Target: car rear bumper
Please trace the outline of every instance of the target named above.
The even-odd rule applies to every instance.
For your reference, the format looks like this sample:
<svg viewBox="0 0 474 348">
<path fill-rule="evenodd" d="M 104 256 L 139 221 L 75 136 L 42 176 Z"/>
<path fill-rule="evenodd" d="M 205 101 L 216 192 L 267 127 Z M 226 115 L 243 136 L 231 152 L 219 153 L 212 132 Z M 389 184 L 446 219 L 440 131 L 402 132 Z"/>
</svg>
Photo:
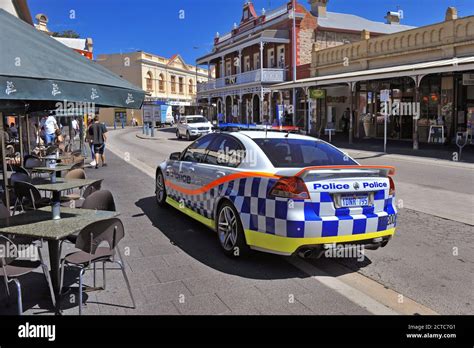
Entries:
<svg viewBox="0 0 474 348">
<path fill-rule="evenodd" d="M 276 235 L 249 230 L 245 230 L 246 242 L 253 249 L 283 255 L 292 255 L 301 250 L 307 249 L 309 250 L 318 249 L 322 246 L 330 244 L 354 243 L 371 246 L 388 241 L 388 239 L 394 235 L 396 228 L 391 228 L 386 230 L 370 233 L 329 237 L 301 238 L 296 238 L 280 236 Z"/>
</svg>

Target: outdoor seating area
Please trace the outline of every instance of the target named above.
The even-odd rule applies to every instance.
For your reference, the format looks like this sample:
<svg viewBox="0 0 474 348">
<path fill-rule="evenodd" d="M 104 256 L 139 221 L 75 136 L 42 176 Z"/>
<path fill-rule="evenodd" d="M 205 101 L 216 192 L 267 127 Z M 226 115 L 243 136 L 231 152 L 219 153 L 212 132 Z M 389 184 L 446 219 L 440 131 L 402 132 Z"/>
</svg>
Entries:
<svg viewBox="0 0 474 348">
<path fill-rule="evenodd" d="M 0 127 L 4 130 L 0 139 L 1 166 L 0 179 L 0 288 L 0 300 L 6 295 L 5 302 L 0 303 L 0 314 L 9 314 L 8 306 L 17 305 L 15 313 L 21 315 L 24 309 L 23 303 L 24 297 L 41 296 L 39 308 L 46 313 L 61 314 L 61 297 L 69 293 L 70 281 L 64 283 L 62 275 L 74 268 L 80 269 L 78 302 L 73 302 L 81 315 L 84 283 L 83 276 L 85 271 L 100 262 L 103 266 L 105 288 L 105 263 L 116 263 L 122 271 L 126 286 L 131 290 L 117 245 L 126 233 L 118 217 L 112 192 L 101 190 L 102 178 L 88 179 L 85 140 L 87 120 L 93 118 L 99 107 L 123 107 L 139 109 L 143 103 L 145 92 L 39 31 L 0 8 L 0 26 L 2 46 L 10 49 L 0 51 L 0 62 L 12 61 L 12 54 L 22 57 L 22 70 L 6 63 L 0 66 L 0 83 L 8 87 L 0 99 Z M 44 276 L 37 277 L 40 267 Z M 51 58 L 44 60 L 45 55 Z"/>
<path fill-rule="evenodd" d="M 59 163 L 54 166 L 45 165 L 48 159 L 29 156 L 24 163 L 29 164 L 27 169 L 22 166 L 11 167 L 6 187 L 12 208 L 7 208 L 6 202 L 0 202 L 0 250 L 15 250 L 9 255 L 0 255 L 0 273 L 8 299 L 6 306 L 16 304 L 19 316 L 23 313 L 22 294 L 37 290 L 22 287 L 22 280 L 41 267 L 45 277 L 37 280 L 45 284 L 35 284 L 35 287 L 47 286 L 49 290 L 51 307 L 45 309 L 55 313 L 61 313 L 60 298 L 69 292 L 68 288 L 63 286 L 64 271 L 68 268 L 79 268 L 78 314 L 82 314 L 83 292 L 84 285 L 83 278 L 84 272 L 92 267 L 94 271 L 94 288 L 98 290 L 95 285 L 95 272 L 97 263 L 102 263 L 103 273 L 103 288 L 105 288 L 107 263 L 114 263 L 119 266 L 130 294 L 134 308 L 135 304 L 130 288 L 123 261 L 117 247 L 125 232 L 122 222 L 118 219 L 113 194 L 106 190 L 101 190 L 102 180 L 88 179 L 84 166 L 77 168 L 73 165 L 64 165 Z M 45 262 L 45 254 L 49 255 L 49 262 Z M 67 253 L 63 253 L 63 249 L 67 249 Z M 68 247 L 62 247 L 65 242 Z"/>
</svg>

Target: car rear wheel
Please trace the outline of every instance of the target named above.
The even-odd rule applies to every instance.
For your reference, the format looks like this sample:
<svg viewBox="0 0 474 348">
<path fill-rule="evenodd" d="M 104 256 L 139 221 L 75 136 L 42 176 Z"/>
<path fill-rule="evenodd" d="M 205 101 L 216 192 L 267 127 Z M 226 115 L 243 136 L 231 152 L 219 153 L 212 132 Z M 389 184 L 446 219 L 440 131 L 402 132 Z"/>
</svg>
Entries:
<svg viewBox="0 0 474 348">
<path fill-rule="evenodd" d="M 250 249 L 246 243 L 244 231 L 237 211 L 233 205 L 230 202 L 226 201 L 220 207 L 217 214 L 217 230 L 219 241 L 224 253 L 229 257 L 236 258 L 247 255 L 249 253 Z"/>
<path fill-rule="evenodd" d="M 166 196 L 167 198 L 163 174 L 161 170 L 160 169 L 157 173 L 156 178 L 156 187 L 155 191 L 156 195 L 156 200 L 158 204 L 162 207 L 166 207 Z"/>
<path fill-rule="evenodd" d="M 179 131 L 179 129 L 177 129 L 176 132 L 176 137 L 179 139 L 181 139 L 181 135 Z"/>
</svg>

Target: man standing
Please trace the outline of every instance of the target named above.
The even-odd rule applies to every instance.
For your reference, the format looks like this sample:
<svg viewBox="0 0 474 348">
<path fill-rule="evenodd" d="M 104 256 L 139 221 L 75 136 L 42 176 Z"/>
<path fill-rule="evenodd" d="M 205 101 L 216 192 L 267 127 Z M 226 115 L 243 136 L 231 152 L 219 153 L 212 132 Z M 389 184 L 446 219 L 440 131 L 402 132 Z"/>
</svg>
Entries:
<svg viewBox="0 0 474 348">
<path fill-rule="evenodd" d="M 58 125 L 54 116 L 50 115 L 46 118 L 44 125 L 45 133 L 45 139 L 46 145 L 49 145 L 54 142 L 55 138 L 55 133 L 57 129 L 59 129 Z"/>
<path fill-rule="evenodd" d="M 76 117 L 75 116 L 71 122 L 71 126 L 73 131 L 73 138 L 75 138 L 79 132 L 80 131 L 79 126 L 79 122 L 78 122 Z"/>
<path fill-rule="evenodd" d="M 94 119 L 94 123 L 90 126 L 89 130 L 89 134 L 91 139 L 94 151 L 95 157 L 95 168 L 98 169 L 99 159 L 101 159 L 103 167 L 108 165 L 105 162 L 105 157 L 104 153 L 105 147 L 105 143 L 107 139 L 107 134 L 106 136 L 107 130 L 105 124 L 99 122 L 99 117 L 95 115 Z"/>
</svg>

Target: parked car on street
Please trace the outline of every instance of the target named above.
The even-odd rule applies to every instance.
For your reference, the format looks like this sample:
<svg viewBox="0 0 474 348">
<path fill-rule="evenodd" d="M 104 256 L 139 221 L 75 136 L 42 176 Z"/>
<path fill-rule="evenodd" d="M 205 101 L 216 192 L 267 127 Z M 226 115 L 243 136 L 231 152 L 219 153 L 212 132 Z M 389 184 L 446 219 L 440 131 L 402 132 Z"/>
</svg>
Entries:
<svg viewBox="0 0 474 348">
<path fill-rule="evenodd" d="M 178 124 L 177 123 L 176 135 L 178 139 L 185 137 L 188 141 L 193 139 L 212 132 L 213 125 L 206 118 L 201 115 L 194 115 L 190 116 L 182 116 Z"/>
<path fill-rule="evenodd" d="M 158 166 L 156 173 L 156 200 L 161 207 L 170 205 L 216 231 L 223 251 L 229 256 L 240 256 L 252 249 L 284 255 L 298 254 L 303 257 L 320 257 L 328 248 L 344 246 L 348 244 L 361 244 L 370 249 L 385 247 L 395 232 L 397 213 L 395 203 L 394 167 L 385 166 L 363 166 L 329 143 L 307 136 L 280 132 L 255 130 L 257 131 L 222 132 L 205 135 L 194 142 L 182 152 L 172 153 L 169 159 Z"/>
</svg>

